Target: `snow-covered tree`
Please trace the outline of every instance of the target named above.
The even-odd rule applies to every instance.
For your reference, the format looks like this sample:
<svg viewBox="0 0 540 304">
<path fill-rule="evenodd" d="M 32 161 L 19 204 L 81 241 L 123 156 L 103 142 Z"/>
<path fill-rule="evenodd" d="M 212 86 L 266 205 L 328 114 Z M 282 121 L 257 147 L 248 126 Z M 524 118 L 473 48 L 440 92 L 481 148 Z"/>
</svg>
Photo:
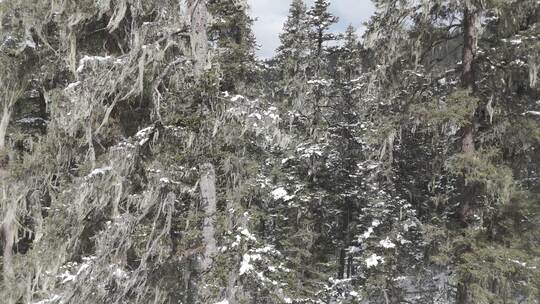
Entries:
<svg viewBox="0 0 540 304">
<path fill-rule="evenodd" d="M 353 27 L 333 35 L 330 28 L 336 21 L 328 1 L 317 0 L 309 11 L 302 0 L 293 0 L 275 58 L 260 62 L 254 57 L 255 41 L 245 0 L 173 1 L 96 1 L 0 0 L 0 113 L 0 208 L 1 256 L 0 302 L 9 304 L 110 303 L 288 303 L 536 303 L 540 295 L 539 245 L 540 214 L 539 203 L 540 125 L 537 80 L 538 76 L 540 4 L 534 0 L 494 1 L 457 0 L 439 1 L 379 0 L 362 40 L 357 38 Z"/>
<path fill-rule="evenodd" d="M 222 74 L 221 89 L 225 91 L 236 92 L 241 92 L 252 75 L 254 67 L 255 40 L 251 27 L 253 20 L 247 13 L 248 6 L 246 0 L 210 0 L 208 3 L 208 10 L 212 16 L 212 20 L 209 30 L 210 39 L 216 47 L 220 70 Z"/>
<path fill-rule="evenodd" d="M 308 13 L 309 17 L 309 23 L 311 26 L 311 32 L 310 37 L 312 41 L 312 45 L 314 53 L 314 55 L 318 58 L 322 57 L 323 48 L 325 43 L 336 39 L 336 36 L 329 31 L 331 26 L 337 22 L 338 18 L 328 11 L 328 7 L 330 6 L 330 2 L 327 0 L 316 0 L 311 8 Z"/>
</svg>

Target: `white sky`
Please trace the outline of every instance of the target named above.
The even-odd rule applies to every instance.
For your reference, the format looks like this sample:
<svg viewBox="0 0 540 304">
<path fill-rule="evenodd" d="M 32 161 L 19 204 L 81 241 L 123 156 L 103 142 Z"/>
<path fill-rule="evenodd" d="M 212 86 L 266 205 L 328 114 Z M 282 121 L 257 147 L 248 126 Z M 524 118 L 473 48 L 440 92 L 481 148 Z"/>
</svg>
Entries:
<svg viewBox="0 0 540 304">
<path fill-rule="evenodd" d="M 260 49 L 257 53 L 259 57 L 268 58 L 272 56 L 279 43 L 279 34 L 288 13 L 289 7 L 292 0 L 248 0 L 251 10 L 252 16 L 256 18 L 253 29 L 255 33 Z M 371 0 L 331 0 L 330 11 L 340 18 L 339 23 L 333 27 L 333 31 L 338 32 L 342 32 L 350 24 L 357 28 L 359 32 L 363 31 L 362 23 L 368 20 L 374 10 Z M 313 0 L 305 0 L 308 6 L 312 6 Z"/>
</svg>

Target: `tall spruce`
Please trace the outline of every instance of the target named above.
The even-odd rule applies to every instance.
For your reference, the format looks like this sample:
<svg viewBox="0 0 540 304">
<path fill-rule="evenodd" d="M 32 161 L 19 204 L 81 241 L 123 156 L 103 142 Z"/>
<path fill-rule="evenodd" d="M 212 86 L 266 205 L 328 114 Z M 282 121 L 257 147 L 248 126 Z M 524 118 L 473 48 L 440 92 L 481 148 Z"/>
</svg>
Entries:
<svg viewBox="0 0 540 304">
<path fill-rule="evenodd" d="M 284 100 L 293 108 L 301 108 L 304 102 L 306 91 L 307 81 L 310 72 L 309 68 L 310 64 L 309 31 L 309 26 L 307 17 L 307 8 L 303 0 L 294 0 L 291 4 L 288 17 L 284 24 L 280 39 L 281 44 L 276 51 L 276 55 L 279 77 L 282 83 L 280 86 L 282 89 L 281 93 Z"/>
<path fill-rule="evenodd" d="M 280 45 L 277 49 L 277 56 L 283 75 L 280 76 L 285 79 L 303 77 L 307 77 L 307 66 L 309 58 L 309 26 L 307 16 L 307 8 L 303 0 L 294 0 L 291 4 L 287 18 L 283 26 L 282 32 L 280 35 Z"/>
<path fill-rule="evenodd" d="M 217 48 L 217 55 L 219 59 L 221 71 L 223 75 L 221 82 L 221 89 L 225 91 L 238 92 L 243 90 L 250 77 L 254 67 L 255 59 L 255 41 L 251 27 L 253 20 L 247 13 L 248 5 L 246 0 L 226 0 L 222 1 L 214 0 L 208 1 L 208 9 L 212 17 L 212 22 L 209 28 L 210 36 L 210 40 L 214 42 Z"/>
<path fill-rule="evenodd" d="M 325 43 L 336 39 L 335 35 L 329 32 L 330 27 L 338 21 L 338 17 L 334 16 L 328 9 L 331 3 L 327 0 L 316 0 L 311 8 L 308 13 L 310 17 L 309 22 L 311 26 L 311 32 L 310 37 L 312 41 L 314 53 L 317 58 L 322 57 L 323 48 Z"/>
</svg>

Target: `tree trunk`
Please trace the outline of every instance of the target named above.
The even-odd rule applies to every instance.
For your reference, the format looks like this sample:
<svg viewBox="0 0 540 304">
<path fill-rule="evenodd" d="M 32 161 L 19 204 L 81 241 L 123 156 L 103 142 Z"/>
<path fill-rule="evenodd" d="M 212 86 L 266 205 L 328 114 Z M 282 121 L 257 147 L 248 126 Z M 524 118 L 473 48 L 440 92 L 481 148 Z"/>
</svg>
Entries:
<svg viewBox="0 0 540 304">
<path fill-rule="evenodd" d="M 353 266 L 353 256 L 350 254 L 347 259 L 347 278 L 350 278 L 355 275 L 355 272 Z"/>
<path fill-rule="evenodd" d="M 226 288 L 225 292 L 226 298 L 230 303 L 239 303 L 245 296 L 242 283 L 238 281 L 239 277 L 239 272 L 234 272 L 229 274 Z M 248 218 L 244 215 L 237 217 L 234 216 L 234 212 L 230 212 L 227 221 L 226 230 L 232 231 L 234 226 L 248 228 Z M 238 206 L 238 202 L 230 201 L 227 205 L 227 210 L 241 210 L 242 206 Z M 243 244 L 240 250 L 243 252 L 248 252 L 247 244 Z M 236 257 L 236 262 L 240 263 L 241 256 Z"/>
<path fill-rule="evenodd" d="M 477 49 L 477 43 L 478 35 L 476 26 L 477 24 L 477 11 L 473 11 L 469 8 L 465 8 L 464 13 L 463 28 L 464 42 L 462 58 L 463 67 L 462 74 L 462 86 L 472 94 L 475 89 L 475 61 Z M 473 153 L 475 150 L 475 119 L 473 114 L 466 126 L 462 128 L 461 148 L 463 153 Z M 471 207 L 470 203 L 473 197 L 474 189 L 466 185 L 464 176 L 460 183 L 463 188 L 462 199 L 459 214 L 463 214 Z M 468 290 L 468 286 L 469 282 L 460 282 L 458 283 L 457 298 L 457 304 L 471 304 L 473 303 Z"/>
<path fill-rule="evenodd" d="M 6 153 L 6 159 L 5 164 L 0 163 L 0 177 L 2 180 L 1 184 L 2 190 L 0 201 L 0 206 L 2 207 L 3 211 L 1 230 L 2 234 L 3 254 L 3 268 L 4 282 L 8 283 L 13 274 L 12 263 L 13 247 L 15 240 L 14 210 L 12 210 L 7 193 L 8 189 L 7 180 L 7 167 L 9 160 L 9 158 Z M 4 150 L 6 137 L 7 129 L 11 115 L 12 107 L 12 103 L 8 100 L 4 100 L 4 104 L 2 117 L 0 121 L 0 152 Z M 1 158 L 0 162 L 4 162 Z"/>
<path fill-rule="evenodd" d="M 458 286 L 458 294 L 457 303 L 462 304 L 473 304 L 473 302 L 468 292 L 468 290 L 467 285 L 463 283 L 459 283 Z"/>
<path fill-rule="evenodd" d="M 462 83 L 463 87 L 471 92 L 475 89 L 475 61 L 477 49 L 477 31 L 476 27 L 477 19 L 477 13 L 472 11 L 467 7 L 464 12 L 463 28 L 464 38 L 464 42 L 462 58 L 463 67 L 462 74 Z M 462 129 L 462 152 L 466 153 L 475 152 L 474 139 L 474 119 L 471 119 L 471 123 Z"/>
<path fill-rule="evenodd" d="M 474 138 L 474 127 L 472 124 L 475 122 L 471 122 L 471 123 L 463 128 L 462 142 L 462 146 L 461 148 L 463 153 L 471 153 L 475 151 Z"/>
<path fill-rule="evenodd" d="M 13 273 L 12 259 L 13 253 L 13 247 L 15 239 L 15 235 L 14 228 L 12 223 L 2 223 L 2 236 L 4 245 L 3 252 L 3 264 L 4 282 L 8 282 L 11 277 L 12 279 Z"/>
<path fill-rule="evenodd" d="M 6 102 L 8 101 L 4 101 L 5 103 L 3 108 L 2 117 L 0 121 L 0 150 L 3 150 L 5 146 L 5 140 L 6 136 L 7 128 L 8 127 L 11 115 L 11 106 Z"/>
<path fill-rule="evenodd" d="M 16 236 L 15 213 L 14 206 L 11 205 L 7 194 L 7 189 L 8 188 L 4 187 L 2 195 L 2 201 L 1 201 L 4 213 L 1 229 L 2 233 L 3 253 L 3 275 L 5 284 L 9 283 L 13 277 L 13 267 L 12 263 L 13 251 L 13 247 L 15 242 Z"/>
<path fill-rule="evenodd" d="M 200 190 L 201 194 L 202 204 L 205 214 L 205 218 L 203 224 L 203 237 L 205 248 L 203 258 L 200 265 L 202 273 L 208 271 L 212 263 L 212 257 L 216 252 L 216 248 L 215 229 L 214 222 L 216 210 L 216 178 L 213 164 L 207 163 L 201 166 Z"/>
<path fill-rule="evenodd" d="M 339 279 L 343 279 L 345 274 L 346 264 L 346 251 L 345 246 L 347 245 L 345 245 L 340 249 L 339 256 L 339 265 L 337 277 Z"/>
<path fill-rule="evenodd" d="M 319 30 L 317 34 L 317 57 L 320 57 L 322 52 L 323 42 L 323 30 Z"/>
<path fill-rule="evenodd" d="M 200 76 L 207 63 L 208 46 L 207 29 L 208 14 L 206 0 L 188 0 L 188 4 L 189 8 L 188 11 L 190 15 L 189 18 L 191 26 L 191 38 L 190 36 L 191 49 L 194 62 L 194 71 L 196 76 Z"/>
<path fill-rule="evenodd" d="M 347 250 L 351 242 L 350 227 L 352 207 L 351 201 L 346 198 L 343 202 L 341 231 L 342 247 L 339 252 L 339 259 L 338 279 L 344 279 L 345 277 L 350 278 L 350 265 L 348 265 Z"/>
<path fill-rule="evenodd" d="M 477 13 L 470 10 L 471 9 L 466 8 L 464 12 L 463 28 L 464 34 L 464 44 L 462 57 L 463 69 L 462 74 L 462 78 L 463 86 L 468 89 L 473 90 L 475 83 L 475 67 L 474 67 L 477 50 L 477 30 L 476 26 L 477 20 Z"/>
</svg>

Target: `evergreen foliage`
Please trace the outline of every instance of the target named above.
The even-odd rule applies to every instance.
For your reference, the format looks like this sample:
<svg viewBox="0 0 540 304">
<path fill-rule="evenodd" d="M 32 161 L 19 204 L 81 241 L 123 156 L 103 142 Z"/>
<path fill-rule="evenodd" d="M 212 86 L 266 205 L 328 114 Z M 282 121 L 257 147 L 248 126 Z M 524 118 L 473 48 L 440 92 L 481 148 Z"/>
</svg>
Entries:
<svg viewBox="0 0 540 304">
<path fill-rule="evenodd" d="M 0 181 L 1 257 L 0 302 L 9 304 L 110 303 L 538 303 L 540 294 L 540 109 L 538 85 L 540 4 L 535 0 L 431 1 L 377 0 L 365 34 L 360 39 L 351 25 L 343 34 L 330 31 L 336 20 L 328 0 L 316 0 L 310 9 L 303 0 L 292 0 L 274 59 L 259 61 L 246 0 L 171 1 L 151 0 L 86 1 L 0 0 L 1 27 L 0 32 Z"/>
</svg>

